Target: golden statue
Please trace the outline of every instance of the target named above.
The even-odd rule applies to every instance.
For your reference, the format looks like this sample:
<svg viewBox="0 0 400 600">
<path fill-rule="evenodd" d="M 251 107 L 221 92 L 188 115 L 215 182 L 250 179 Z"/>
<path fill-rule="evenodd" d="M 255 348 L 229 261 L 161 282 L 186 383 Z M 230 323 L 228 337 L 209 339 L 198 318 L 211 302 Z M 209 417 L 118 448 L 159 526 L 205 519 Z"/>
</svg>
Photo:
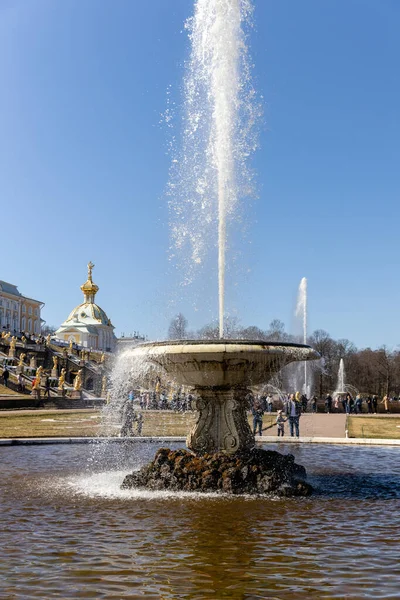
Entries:
<svg viewBox="0 0 400 600">
<path fill-rule="evenodd" d="M 7 332 L 6 334 L 5 332 L 4 339 L 7 340 L 11 337 L 11 332 Z"/>
<path fill-rule="evenodd" d="M 102 377 L 102 382 L 101 397 L 106 397 L 107 389 L 107 377 L 105 376 Z"/>
<path fill-rule="evenodd" d="M 58 358 L 57 356 L 53 356 L 53 370 L 57 370 L 58 364 Z"/>
<path fill-rule="evenodd" d="M 73 352 L 73 341 L 71 338 L 69 341 L 69 353 L 72 354 Z"/>
<path fill-rule="evenodd" d="M 23 337 L 21 339 L 24 344 L 28 341 L 27 340 L 25 336 L 21 336 Z"/>
<path fill-rule="evenodd" d="M 104 363 L 105 361 L 105 354 L 106 353 L 102 352 L 100 360 L 101 363 Z"/>
<path fill-rule="evenodd" d="M 61 371 L 61 372 L 58 383 L 58 389 L 63 390 L 65 384 L 65 380 L 66 370 L 64 367 Z"/>
<path fill-rule="evenodd" d="M 13 336 L 10 341 L 10 350 L 15 350 L 17 338 L 14 336 Z"/>
<path fill-rule="evenodd" d="M 25 360 L 26 355 L 25 353 L 21 353 L 19 359 L 19 365 L 17 366 L 22 367 L 23 367 L 24 363 L 24 358 Z"/>
<path fill-rule="evenodd" d="M 40 389 L 41 379 L 43 370 L 43 366 L 39 366 L 36 372 L 36 374 L 33 386 L 32 387 L 33 390 L 38 390 Z"/>
<path fill-rule="evenodd" d="M 51 334 L 48 334 L 46 337 L 46 342 L 48 346 L 50 345 L 51 341 Z"/>
<path fill-rule="evenodd" d="M 79 369 L 74 381 L 74 390 L 76 391 L 80 391 L 82 388 L 82 369 Z"/>
</svg>

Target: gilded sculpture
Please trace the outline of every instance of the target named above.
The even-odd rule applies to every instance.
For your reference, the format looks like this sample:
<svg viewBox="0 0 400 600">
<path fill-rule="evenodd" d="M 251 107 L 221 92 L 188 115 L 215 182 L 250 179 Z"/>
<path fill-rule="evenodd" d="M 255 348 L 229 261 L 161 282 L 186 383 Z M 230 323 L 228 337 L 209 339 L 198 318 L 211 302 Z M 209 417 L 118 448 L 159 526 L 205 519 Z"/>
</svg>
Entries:
<svg viewBox="0 0 400 600">
<path fill-rule="evenodd" d="M 77 374 L 74 381 L 74 390 L 76 391 L 80 391 L 82 388 L 82 369 L 80 369 Z"/>
<path fill-rule="evenodd" d="M 65 383 L 66 370 L 64 367 L 61 371 L 61 372 L 58 383 L 58 389 L 63 390 Z"/>
</svg>

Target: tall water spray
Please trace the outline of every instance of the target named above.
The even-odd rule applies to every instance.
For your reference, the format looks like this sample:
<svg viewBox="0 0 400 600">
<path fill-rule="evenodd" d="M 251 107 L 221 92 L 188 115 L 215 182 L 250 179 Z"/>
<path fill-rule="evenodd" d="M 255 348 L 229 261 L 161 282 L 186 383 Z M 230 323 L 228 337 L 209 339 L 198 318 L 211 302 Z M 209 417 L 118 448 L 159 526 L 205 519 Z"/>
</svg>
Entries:
<svg viewBox="0 0 400 600">
<path fill-rule="evenodd" d="M 227 226 L 234 213 L 238 198 L 250 194 L 251 176 L 246 164 L 247 159 L 256 146 L 256 141 L 253 126 L 260 112 L 254 100 L 255 95 L 251 84 L 245 30 L 251 19 L 252 9 L 251 0 L 196 0 L 194 15 L 186 24 L 191 42 L 191 52 L 184 83 L 185 96 L 182 150 L 173 161 L 169 186 L 170 204 L 172 211 L 172 236 L 174 249 L 186 249 L 188 244 L 191 262 L 187 282 L 193 277 L 193 267 L 202 263 L 206 251 L 210 247 L 209 233 L 214 239 L 217 228 L 218 257 L 219 335 L 223 338 L 224 330 L 226 254 L 227 248 Z"/>
<path fill-rule="evenodd" d="M 342 357 L 340 360 L 338 373 L 337 388 L 335 392 L 338 393 L 343 393 L 346 391 L 345 376 L 344 361 Z"/>
<path fill-rule="evenodd" d="M 302 340 L 304 344 L 307 344 L 307 280 L 304 276 L 301 280 L 299 287 L 296 308 L 296 312 L 295 310 L 296 317 L 302 320 Z M 308 391 L 307 370 L 307 364 L 305 361 L 304 366 L 304 392 L 306 395 Z"/>
</svg>

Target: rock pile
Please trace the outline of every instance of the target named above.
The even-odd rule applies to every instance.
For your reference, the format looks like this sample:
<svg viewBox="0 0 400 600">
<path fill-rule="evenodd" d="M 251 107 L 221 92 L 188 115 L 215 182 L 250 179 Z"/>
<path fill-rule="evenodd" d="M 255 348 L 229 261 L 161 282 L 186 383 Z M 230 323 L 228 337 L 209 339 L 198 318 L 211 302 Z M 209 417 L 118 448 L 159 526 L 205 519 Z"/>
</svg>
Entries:
<svg viewBox="0 0 400 600">
<path fill-rule="evenodd" d="M 153 461 L 136 472 L 126 476 L 122 485 L 122 489 L 141 488 L 153 490 L 163 490 L 209 492 L 220 492 L 234 494 L 271 494 L 281 496 L 309 496 L 312 492 L 312 487 L 304 481 L 306 474 L 305 468 L 295 463 L 293 455 L 284 455 L 277 452 L 255 448 L 246 454 L 229 455 L 224 453 L 208 454 L 198 456 L 184 449 L 176 450 L 161 448 L 157 452 Z"/>
</svg>

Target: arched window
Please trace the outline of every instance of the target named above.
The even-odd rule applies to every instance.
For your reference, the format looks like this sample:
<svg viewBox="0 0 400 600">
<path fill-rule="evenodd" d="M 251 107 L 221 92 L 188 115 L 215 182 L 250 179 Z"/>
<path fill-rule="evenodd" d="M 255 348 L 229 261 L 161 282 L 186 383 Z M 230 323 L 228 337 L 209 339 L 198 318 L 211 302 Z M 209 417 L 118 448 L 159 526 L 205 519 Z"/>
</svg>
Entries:
<svg viewBox="0 0 400 600">
<path fill-rule="evenodd" d="M 28 329 L 29 333 L 33 333 L 32 328 L 32 319 L 28 319 Z"/>
<path fill-rule="evenodd" d="M 21 330 L 24 331 L 25 331 L 26 327 L 26 317 L 22 317 L 21 324 Z"/>
</svg>

